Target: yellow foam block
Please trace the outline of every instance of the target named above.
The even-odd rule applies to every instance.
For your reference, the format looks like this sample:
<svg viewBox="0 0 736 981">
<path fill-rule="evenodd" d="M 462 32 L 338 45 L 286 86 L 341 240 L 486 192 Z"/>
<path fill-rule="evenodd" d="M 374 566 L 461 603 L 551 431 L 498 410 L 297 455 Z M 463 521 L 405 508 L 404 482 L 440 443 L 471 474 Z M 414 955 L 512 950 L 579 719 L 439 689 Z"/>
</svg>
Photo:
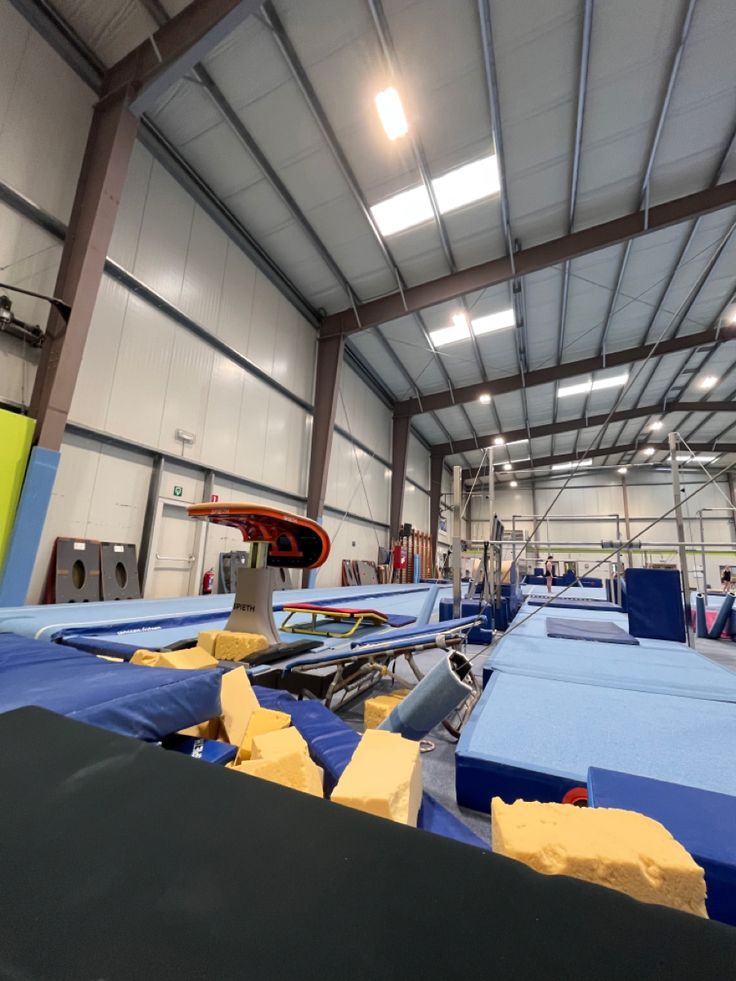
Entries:
<svg viewBox="0 0 736 981">
<path fill-rule="evenodd" d="M 415 827 L 422 796 L 421 758 L 418 743 L 407 740 L 397 734 L 379 730 L 368 730 L 363 736 L 351 759 L 332 793 L 332 801 Z"/>
<path fill-rule="evenodd" d="M 214 719 L 205 721 L 197 725 L 186 728 L 178 731 L 178 734 L 186 736 L 192 736 L 196 738 L 213 739 L 217 738 L 220 719 Z"/>
<path fill-rule="evenodd" d="M 142 649 L 138 649 L 130 659 L 130 663 L 147 666 L 158 666 L 160 658 L 160 653 Z"/>
<path fill-rule="evenodd" d="M 265 636 L 253 633 L 244 633 L 228 631 L 221 631 L 215 639 L 214 656 L 219 660 L 243 661 L 254 654 L 265 650 L 270 646 Z"/>
<path fill-rule="evenodd" d="M 276 757 L 246 761 L 233 767 L 234 771 L 267 780 L 319 797 L 323 796 L 322 773 L 308 756 L 297 750 Z"/>
<path fill-rule="evenodd" d="M 181 669 L 200 669 L 216 667 L 218 662 L 205 649 L 197 647 L 174 651 L 161 652 L 156 666 L 161 667 Z"/>
<path fill-rule="evenodd" d="M 637 812 L 603 808 L 580 808 L 563 804 L 516 801 L 512 806 L 495 797 L 492 802 L 492 842 L 494 852 L 521 861 L 543 874 L 563 874 L 608 887 L 627 894 L 640 901 L 659 904 L 706 917 L 704 873 L 681 844 L 658 822 Z"/>
<path fill-rule="evenodd" d="M 257 699 L 246 673 L 245 668 L 241 667 L 223 673 L 221 683 L 221 719 L 224 737 L 226 741 L 238 746 L 243 742 L 249 722 L 253 714 L 259 707 Z"/>
<path fill-rule="evenodd" d="M 202 631 L 198 633 L 197 640 L 197 646 L 203 648 L 214 656 L 214 649 L 217 636 L 223 631 L 215 630 L 213 631 Z"/>
<path fill-rule="evenodd" d="M 399 690 L 394 692 L 376 696 L 365 701 L 364 706 L 364 725 L 366 729 L 376 729 L 391 713 L 400 701 L 408 695 L 408 690 Z"/>
<path fill-rule="evenodd" d="M 283 729 L 259 735 L 253 737 L 250 757 L 253 761 L 262 759 L 273 758 L 291 753 L 298 752 L 305 756 L 309 755 L 307 743 L 295 727 L 290 726 Z"/>
<path fill-rule="evenodd" d="M 259 707 L 252 714 L 248 722 L 244 736 L 239 746 L 237 761 L 249 760 L 251 756 L 252 742 L 254 737 L 270 732 L 287 728 L 291 723 L 291 716 L 285 713 Z"/>
</svg>

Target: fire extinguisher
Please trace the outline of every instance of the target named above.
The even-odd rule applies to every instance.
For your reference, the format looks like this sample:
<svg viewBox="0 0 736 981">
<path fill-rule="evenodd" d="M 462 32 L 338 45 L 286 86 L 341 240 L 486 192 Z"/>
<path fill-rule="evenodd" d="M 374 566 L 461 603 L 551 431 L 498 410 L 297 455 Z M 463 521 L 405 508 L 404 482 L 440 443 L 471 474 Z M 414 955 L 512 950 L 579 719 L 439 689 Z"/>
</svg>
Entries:
<svg viewBox="0 0 736 981">
<path fill-rule="evenodd" d="M 207 595 L 211 594 L 214 581 L 214 570 L 212 569 L 206 571 L 203 577 L 202 586 L 202 594 Z"/>
</svg>

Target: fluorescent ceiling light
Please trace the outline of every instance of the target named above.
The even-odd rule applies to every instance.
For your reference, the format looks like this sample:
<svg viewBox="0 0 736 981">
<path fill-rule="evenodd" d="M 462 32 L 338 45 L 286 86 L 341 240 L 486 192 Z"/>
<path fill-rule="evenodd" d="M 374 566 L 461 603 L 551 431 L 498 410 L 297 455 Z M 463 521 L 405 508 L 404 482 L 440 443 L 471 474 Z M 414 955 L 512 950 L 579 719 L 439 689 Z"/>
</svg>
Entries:
<svg viewBox="0 0 736 981">
<path fill-rule="evenodd" d="M 505 445 L 505 440 L 503 436 L 500 435 L 495 437 L 493 441 L 494 445 L 498 446 L 502 446 Z"/>
<path fill-rule="evenodd" d="M 488 404 L 491 402 L 491 398 L 490 394 L 484 393 L 479 396 L 478 401 L 482 404 Z"/>
<path fill-rule="evenodd" d="M 470 333 L 467 320 L 463 314 L 458 314 L 453 317 L 453 325 L 430 332 L 430 337 L 432 342 L 435 347 L 439 347 L 465 339 L 470 338 Z"/>
<path fill-rule="evenodd" d="M 439 210 L 443 214 L 452 211 L 498 192 L 500 186 L 495 154 L 491 155 L 454 169 L 431 182 Z M 433 215 L 430 199 L 425 184 L 415 187 L 392 196 L 372 206 L 371 211 L 382 234 L 388 236 L 431 220 Z"/>
<path fill-rule="evenodd" d="M 649 456 L 653 455 L 656 451 L 654 447 L 649 446 L 642 448 L 642 452 L 646 455 Z"/>
<path fill-rule="evenodd" d="M 521 439 L 515 440 L 508 443 L 507 442 L 507 446 L 513 446 L 522 444 L 528 442 L 528 438 L 523 438 Z"/>
<path fill-rule="evenodd" d="M 712 463 L 717 459 L 717 455 L 698 455 L 676 454 L 676 461 L 681 464 L 694 463 Z M 667 462 L 672 462 L 672 458 L 671 456 L 667 458 Z"/>
<path fill-rule="evenodd" d="M 562 387 L 558 389 L 558 398 L 562 398 L 580 394 L 584 394 L 590 392 L 592 388 L 592 381 L 590 381 L 569 386 Z"/>
<path fill-rule="evenodd" d="M 703 390 L 708 390 L 713 388 L 719 381 L 718 377 L 711 375 L 703 377 L 699 383 L 699 388 Z"/>
<path fill-rule="evenodd" d="M 408 124 L 399 93 L 393 86 L 377 93 L 375 97 L 375 104 L 382 124 L 387 136 L 392 141 L 408 133 Z"/>
<path fill-rule="evenodd" d="M 430 199 L 424 184 L 400 193 L 370 208 L 382 235 L 388 236 L 399 232 L 432 219 L 433 215 Z"/>
<path fill-rule="evenodd" d="M 515 488 L 519 485 L 518 484 L 516 480 L 512 480 L 509 485 L 510 487 Z"/>
<path fill-rule="evenodd" d="M 553 464 L 551 468 L 553 470 L 557 470 L 576 469 L 582 466 L 591 466 L 593 462 L 592 459 L 588 458 L 580 461 L 575 461 L 567 463 Z"/>
<path fill-rule="evenodd" d="M 650 431 L 656 431 L 660 430 L 663 426 L 663 421 L 653 421 L 649 427 Z"/>
<path fill-rule="evenodd" d="M 502 468 L 506 471 L 511 471 L 513 466 L 509 463 L 504 463 Z"/>
<path fill-rule="evenodd" d="M 559 388 L 558 393 L 558 398 L 567 397 L 605 389 L 615 387 L 619 387 L 625 385 L 629 376 L 626 372 L 625 374 L 617 375 L 595 380 L 590 380 L 572 385 Z"/>
<path fill-rule="evenodd" d="M 622 475 L 626 475 L 628 467 L 623 466 L 618 469 L 618 473 Z"/>
<path fill-rule="evenodd" d="M 592 386 L 592 390 L 595 391 L 615 387 L 620 387 L 626 384 L 629 377 L 628 373 L 609 377 L 593 381 Z"/>
<path fill-rule="evenodd" d="M 508 328 L 514 327 L 516 322 L 513 309 L 509 308 L 501 311 L 474 319 L 471 321 L 474 334 L 478 336 L 488 333 Z"/>
</svg>

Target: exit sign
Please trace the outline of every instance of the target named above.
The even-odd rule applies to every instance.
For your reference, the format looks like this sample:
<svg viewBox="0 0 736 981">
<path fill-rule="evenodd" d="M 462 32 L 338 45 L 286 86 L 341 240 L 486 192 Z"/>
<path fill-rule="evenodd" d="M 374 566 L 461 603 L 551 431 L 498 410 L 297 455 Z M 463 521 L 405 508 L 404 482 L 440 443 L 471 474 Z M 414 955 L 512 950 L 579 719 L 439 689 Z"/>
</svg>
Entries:
<svg viewBox="0 0 736 981">
<path fill-rule="evenodd" d="M 175 485 L 173 489 L 173 497 L 183 497 L 183 487 L 179 485 Z"/>
</svg>

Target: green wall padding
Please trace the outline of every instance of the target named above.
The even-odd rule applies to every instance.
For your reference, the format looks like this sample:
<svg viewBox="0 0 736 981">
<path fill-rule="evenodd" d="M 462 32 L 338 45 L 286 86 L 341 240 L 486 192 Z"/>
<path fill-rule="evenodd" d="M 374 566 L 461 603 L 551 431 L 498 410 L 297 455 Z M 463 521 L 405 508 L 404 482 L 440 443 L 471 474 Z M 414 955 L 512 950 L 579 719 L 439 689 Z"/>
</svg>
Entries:
<svg viewBox="0 0 736 981">
<path fill-rule="evenodd" d="M 6 551 L 12 530 L 17 506 L 22 487 L 35 425 L 35 420 L 4 410 L 0 410 L 0 570 L 2 570 Z"/>
</svg>

